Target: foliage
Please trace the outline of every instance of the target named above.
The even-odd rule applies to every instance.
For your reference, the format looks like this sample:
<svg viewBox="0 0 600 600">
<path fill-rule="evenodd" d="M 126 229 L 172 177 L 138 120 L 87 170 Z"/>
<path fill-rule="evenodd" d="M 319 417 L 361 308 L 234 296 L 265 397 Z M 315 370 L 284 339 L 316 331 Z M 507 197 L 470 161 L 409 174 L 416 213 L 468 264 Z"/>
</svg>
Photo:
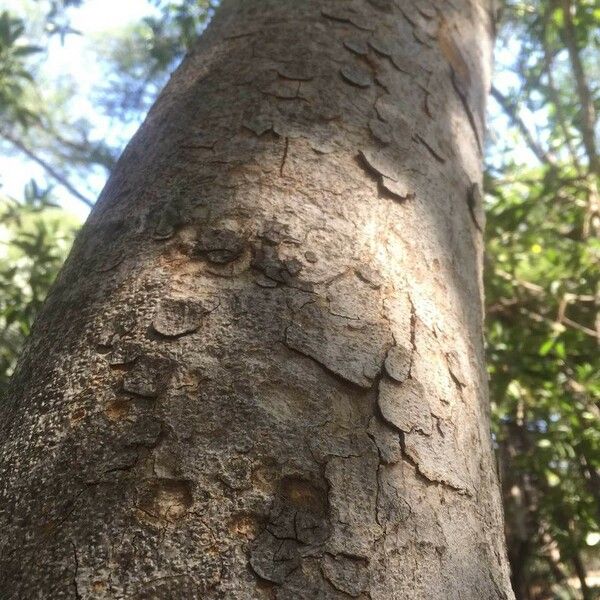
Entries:
<svg viewBox="0 0 600 600">
<path fill-rule="evenodd" d="M 23 104 L 22 99 L 25 93 L 25 86 L 33 81 L 32 75 L 27 68 L 27 58 L 32 54 L 40 52 L 40 46 L 23 43 L 21 41 L 25 28 L 23 21 L 13 17 L 6 10 L 0 13 L 0 117 L 4 123 L 14 119 L 24 125 L 35 120 L 36 114 Z"/>
<path fill-rule="evenodd" d="M 493 148 L 488 175 L 487 275 L 488 354 L 495 419 L 494 427 L 502 466 L 509 547 L 515 590 L 519 598 L 592 598 L 593 591 L 586 588 L 586 571 L 598 568 L 600 509 L 600 244 L 599 170 L 594 117 L 600 105 L 597 92 L 600 76 L 594 61 L 599 45 L 600 10 L 590 2 L 514 1 L 505 7 L 505 22 L 500 41 L 500 55 L 505 48 L 515 58 L 501 67 L 496 80 L 516 82 L 501 92 L 494 89 L 494 97 L 508 117 L 510 137 L 498 130 L 495 137 L 504 139 Z"/>
<path fill-rule="evenodd" d="M 6 383 L 24 339 L 28 335 L 33 321 L 70 248 L 78 223 L 77 219 L 71 217 L 51 201 L 51 189 L 41 190 L 33 180 L 25 189 L 23 201 L 19 201 L 0 195 L 0 239 L 3 249 L 0 259 L 0 392 Z"/>
<path fill-rule="evenodd" d="M 92 126 L 85 118 L 77 117 L 73 107 L 77 92 L 76 84 L 65 77 L 58 80 L 49 81 L 43 76 L 41 68 L 48 55 L 50 44 L 55 35 L 64 40 L 68 34 L 77 34 L 69 25 L 66 9 L 81 4 L 79 0 L 54 1 L 35 2 L 27 20 L 13 16 L 5 11 L 0 16 L 0 151 L 6 154 L 17 153 L 42 167 L 49 179 L 57 183 L 80 201 L 92 206 L 87 189 L 80 189 L 71 182 L 74 177 L 84 181 L 90 176 L 103 172 L 104 178 L 115 163 L 118 150 L 109 146 L 102 138 L 91 139 Z M 35 38 L 35 45 L 30 42 L 31 38 Z"/>
</svg>

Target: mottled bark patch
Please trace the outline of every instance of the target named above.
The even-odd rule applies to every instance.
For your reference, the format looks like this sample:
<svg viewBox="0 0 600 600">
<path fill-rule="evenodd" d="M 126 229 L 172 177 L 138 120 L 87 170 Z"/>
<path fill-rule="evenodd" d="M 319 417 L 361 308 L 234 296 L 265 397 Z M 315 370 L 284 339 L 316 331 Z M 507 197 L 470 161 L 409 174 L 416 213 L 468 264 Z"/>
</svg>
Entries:
<svg viewBox="0 0 600 600">
<path fill-rule="evenodd" d="M 193 497 L 190 482 L 183 480 L 156 479 L 146 481 L 138 491 L 138 499 L 136 503 L 137 514 L 140 520 L 149 522 L 153 525 L 159 525 L 163 522 L 173 522 L 183 518 L 193 503 Z"/>
<path fill-rule="evenodd" d="M 149 398 L 154 398 L 158 396 L 160 391 L 166 386 L 170 377 L 172 369 L 168 360 L 158 357 L 140 357 L 125 375 L 123 381 L 123 391 L 137 396 Z"/>
<path fill-rule="evenodd" d="M 250 565 L 257 575 L 268 581 L 280 584 L 284 582 L 287 576 L 300 566 L 301 560 L 298 550 L 298 544 L 295 540 L 285 539 L 280 539 L 276 537 L 268 531 L 264 531 L 255 541 L 251 546 L 250 559 Z"/>
<path fill-rule="evenodd" d="M 107 355 L 106 360 L 111 367 L 119 367 L 134 362 L 140 355 L 142 351 L 141 347 L 137 343 L 126 341 L 117 341 Z"/>
<path fill-rule="evenodd" d="M 153 238 L 157 240 L 166 240 L 174 236 L 177 228 L 183 224 L 184 220 L 181 213 L 181 208 L 177 203 L 171 202 L 167 202 L 159 209 L 150 215 L 149 220 Z"/>
<path fill-rule="evenodd" d="M 201 233 L 194 250 L 195 255 L 206 257 L 209 262 L 220 264 L 225 264 L 231 262 L 237 258 L 243 253 L 245 246 L 245 240 L 237 231 L 225 228 L 216 228 L 207 230 Z"/>
<path fill-rule="evenodd" d="M 104 414 L 110 421 L 115 422 L 125 419 L 128 415 L 130 411 L 131 407 L 131 401 L 127 399 L 118 398 L 110 401 L 104 408 Z"/>
</svg>

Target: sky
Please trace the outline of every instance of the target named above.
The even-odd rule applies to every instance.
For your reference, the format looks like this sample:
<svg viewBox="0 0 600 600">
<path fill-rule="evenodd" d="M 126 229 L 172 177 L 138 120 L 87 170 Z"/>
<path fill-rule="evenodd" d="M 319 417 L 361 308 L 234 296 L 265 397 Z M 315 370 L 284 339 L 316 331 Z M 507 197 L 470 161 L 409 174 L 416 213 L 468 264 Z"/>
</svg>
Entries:
<svg viewBox="0 0 600 600">
<path fill-rule="evenodd" d="M 68 106 L 74 115 L 85 118 L 93 125 L 95 134 L 102 139 L 115 135 L 115 129 L 108 118 L 93 106 L 93 89 L 102 82 L 104 74 L 90 47 L 91 41 L 101 38 L 101 33 L 127 26 L 156 11 L 148 0 L 86 0 L 81 6 L 70 10 L 70 21 L 73 28 L 80 31 L 83 35 L 68 35 L 62 43 L 58 35 L 52 37 L 46 58 L 40 66 L 40 76 L 48 80 L 55 80 L 67 75 L 77 83 L 78 97 Z M 22 197 L 23 186 L 33 177 L 41 182 L 46 179 L 43 169 L 17 153 L 8 156 L 0 154 L 0 181 L 4 193 L 17 198 Z M 505 91 L 518 84 L 515 74 L 502 69 L 502 65 L 509 63 L 516 49 L 498 47 L 496 53 L 497 66 L 494 85 Z M 99 168 L 97 172 L 82 180 L 73 179 L 72 183 L 94 201 L 105 183 L 105 172 Z M 57 185 L 54 190 L 55 195 L 64 208 L 83 221 L 89 212 L 87 206 Z M 508 121 L 494 101 L 489 99 L 489 120 L 494 123 L 493 131 L 495 136 L 500 138 L 508 132 Z M 25 11 L 39 11 L 40 3 L 35 0 L 3 0 L 4 7 L 18 15 L 23 15 Z M 135 121 L 118 127 L 117 137 L 109 140 L 124 147 L 141 122 Z M 526 147 L 522 146 L 514 156 L 519 162 L 528 163 L 535 159 Z M 544 116 L 528 114 L 526 118 L 533 127 L 535 119 L 541 124 Z M 487 159 L 493 162 L 496 158 L 492 155 Z"/>
<path fill-rule="evenodd" d="M 70 10 L 71 26 L 83 35 L 67 35 L 63 44 L 58 36 L 52 36 L 46 59 L 40 66 L 40 75 L 48 80 L 57 79 L 67 74 L 77 82 L 78 96 L 70 106 L 74 113 L 89 120 L 94 125 L 97 134 L 101 136 L 110 129 L 109 119 L 95 109 L 91 100 L 94 87 L 101 82 L 103 75 L 101 68 L 89 47 L 90 41 L 103 32 L 137 22 L 143 17 L 153 13 L 153 8 L 147 0 L 86 0 L 81 7 Z M 22 197 L 23 186 L 33 177 L 43 182 L 44 170 L 18 153 L 8 157 L 0 154 L 0 180 L 4 193 L 17 198 Z M 65 209 L 84 220 L 89 211 L 85 204 L 57 186 L 55 192 L 58 199 Z M 85 189 L 87 197 L 95 199 L 104 184 L 105 178 L 104 171 L 85 181 L 73 181 L 77 188 Z M 20 16 L 24 10 L 35 10 L 35 3 L 30 0 L 3 0 L 3 7 Z M 125 125 L 120 129 L 121 143 L 126 143 L 138 127 L 139 121 Z"/>
</svg>

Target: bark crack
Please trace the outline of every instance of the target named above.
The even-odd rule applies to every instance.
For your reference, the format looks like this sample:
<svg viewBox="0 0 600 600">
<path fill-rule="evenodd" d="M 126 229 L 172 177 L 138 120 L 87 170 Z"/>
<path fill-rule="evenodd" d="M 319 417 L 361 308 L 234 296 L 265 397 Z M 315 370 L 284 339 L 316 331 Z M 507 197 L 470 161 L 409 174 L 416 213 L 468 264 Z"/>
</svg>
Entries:
<svg viewBox="0 0 600 600">
<path fill-rule="evenodd" d="M 78 578 L 79 566 L 79 561 L 76 547 L 75 543 L 71 541 L 72 548 L 73 552 L 74 563 L 73 584 L 76 599 L 81 600 L 82 596 L 79 590 L 77 578 Z"/>
<path fill-rule="evenodd" d="M 452 67 L 451 70 L 451 78 L 453 86 L 460 100 L 467 115 L 468 120 L 474 133 L 478 149 L 480 156 L 483 155 L 483 145 L 479 133 L 473 112 L 469 104 L 467 95 L 462 88 L 458 80 L 456 73 Z"/>
<path fill-rule="evenodd" d="M 286 136 L 284 142 L 284 147 L 283 154 L 280 166 L 279 173 L 280 176 L 283 176 L 289 149 L 289 137 Z"/>
<path fill-rule="evenodd" d="M 411 348 L 411 352 L 408 373 L 408 378 L 412 378 L 412 370 L 414 362 L 414 357 L 416 353 L 416 329 L 417 319 L 416 308 L 411 296 L 408 293 L 408 298 L 410 306 L 410 336 L 409 340 Z"/>
<path fill-rule="evenodd" d="M 476 208 L 478 204 L 482 202 L 481 194 L 478 183 L 473 183 L 469 189 L 467 195 L 467 203 L 471 219 L 476 229 L 481 233 L 483 233 L 482 225 L 478 222 L 476 214 Z"/>
</svg>

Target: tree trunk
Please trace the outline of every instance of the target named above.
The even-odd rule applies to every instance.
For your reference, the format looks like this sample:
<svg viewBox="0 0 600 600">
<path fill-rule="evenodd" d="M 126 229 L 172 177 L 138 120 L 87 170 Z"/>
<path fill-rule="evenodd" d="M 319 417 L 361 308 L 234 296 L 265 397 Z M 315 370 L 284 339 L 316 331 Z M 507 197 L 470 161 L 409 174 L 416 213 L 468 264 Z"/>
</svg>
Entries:
<svg viewBox="0 0 600 600">
<path fill-rule="evenodd" d="M 35 327 L 2 408 L 0 597 L 5 598 L 254 598 L 487 599 L 512 598 L 505 555 L 500 499 L 491 445 L 482 337 L 481 268 L 481 143 L 491 48 L 491 17 L 485 0 L 411 3 L 407 0 L 225 0 L 208 30 L 172 78 L 122 158 L 75 245 Z"/>
</svg>

